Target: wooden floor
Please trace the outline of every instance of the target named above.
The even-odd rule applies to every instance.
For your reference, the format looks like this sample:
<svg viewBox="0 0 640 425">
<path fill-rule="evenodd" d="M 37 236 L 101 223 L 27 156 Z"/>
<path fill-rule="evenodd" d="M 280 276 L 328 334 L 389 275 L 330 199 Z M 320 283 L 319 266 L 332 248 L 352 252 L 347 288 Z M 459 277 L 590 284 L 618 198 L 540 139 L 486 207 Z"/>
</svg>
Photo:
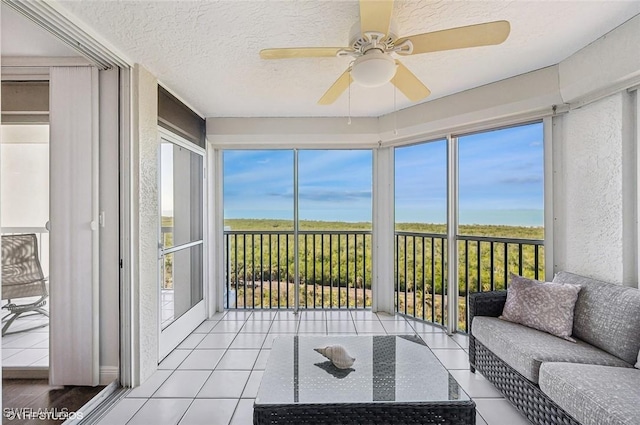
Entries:
<svg viewBox="0 0 640 425">
<path fill-rule="evenodd" d="M 47 380 L 29 379 L 2 379 L 2 389 L 3 425 L 34 424 L 62 424 L 65 419 L 65 412 L 76 412 L 87 402 L 100 392 L 105 386 L 89 387 L 59 386 L 49 386 Z M 27 418 L 19 419 L 19 415 L 31 415 L 31 419 Z M 43 415 L 38 418 L 37 414 Z"/>
</svg>

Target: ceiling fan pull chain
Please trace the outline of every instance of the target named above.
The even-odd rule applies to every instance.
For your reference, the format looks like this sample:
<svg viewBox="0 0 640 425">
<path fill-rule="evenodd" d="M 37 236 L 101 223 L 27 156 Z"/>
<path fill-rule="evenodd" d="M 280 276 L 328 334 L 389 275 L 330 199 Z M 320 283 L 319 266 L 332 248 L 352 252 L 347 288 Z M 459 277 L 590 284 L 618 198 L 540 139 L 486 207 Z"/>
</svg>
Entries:
<svg viewBox="0 0 640 425">
<path fill-rule="evenodd" d="M 350 125 L 351 125 L 351 84 L 349 84 L 348 89 L 348 119 L 347 124 Z"/>
<path fill-rule="evenodd" d="M 394 113 L 394 135 L 396 135 L 398 134 L 397 125 L 397 105 L 396 101 L 397 89 L 396 85 L 393 85 L 393 93 Z"/>
</svg>

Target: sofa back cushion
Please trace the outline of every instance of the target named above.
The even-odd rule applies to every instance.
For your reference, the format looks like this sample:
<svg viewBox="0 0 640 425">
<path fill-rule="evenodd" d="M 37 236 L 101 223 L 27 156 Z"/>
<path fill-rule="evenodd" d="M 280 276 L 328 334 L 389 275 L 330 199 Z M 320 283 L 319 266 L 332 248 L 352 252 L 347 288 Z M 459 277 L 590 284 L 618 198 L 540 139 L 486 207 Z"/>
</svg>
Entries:
<svg viewBox="0 0 640 425">
<path fill-rule="evenodd" d="M 619 285 L 611 284 L 566 272 L 560 272 L 554 278 L 552 282 L 578 285 L 582 288 L 578 296 L 574 312 L 573 335 L 578 338 L 622 359 L 631 364 L 636 364 L 640 344 L 640 290 Z"/>
</svg>

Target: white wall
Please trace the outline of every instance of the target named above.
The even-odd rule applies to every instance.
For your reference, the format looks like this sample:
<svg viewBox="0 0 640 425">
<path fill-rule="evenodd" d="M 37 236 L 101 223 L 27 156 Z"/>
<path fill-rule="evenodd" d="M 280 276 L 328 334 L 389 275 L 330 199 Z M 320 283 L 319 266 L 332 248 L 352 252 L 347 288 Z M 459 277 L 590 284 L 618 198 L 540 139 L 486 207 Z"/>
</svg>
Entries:
<svg viewBox="0 0 640 425">
<path fill-rule="evenodd" d="M 634 125 L 631 94 L 621 92 L 554 119 L 554 208 L 555 212 L 554 243 L 555 271 L 566 270 L 606 281 L 636 286 L 637 280 L 635 248 L 637 244 L 636 209 L 637 190 L 635 184 L 636 142 L 631 130 Z"/>
<path fill-rule="evenodd" d="M 2 130 L 2 142 L 1 146 L 3 160 L 1 169 L 2 177 L 2 201 L 1 205 L 2 227 L 44 227 L 49 218 L 49 125 L 3 125 Z"/>
<path fill-rule="evenodd" d="M 133 377 L 134 385 L 142 383 L 157 370 L 158 358 L 159 330 L 158 315 L 159 304 L 158 295 L 158 243 L 159 239 L 158 188 L 158 172 L 157 85 L 157 79 L 140 65 L 135 65 L 133 72 L 133 101 L 132 112 L 133 116 L 132 165 L 132 192 L 134 198 L 132 204 L 133 215 L 131 225 L 133 233 L 132 241 L 137 257 L 132 258 L 133 287 L 135 308 L 134 319 L 134 351 L 138 350 L 138 358 L 136 363 L 137 375 Z"/>
</svg>

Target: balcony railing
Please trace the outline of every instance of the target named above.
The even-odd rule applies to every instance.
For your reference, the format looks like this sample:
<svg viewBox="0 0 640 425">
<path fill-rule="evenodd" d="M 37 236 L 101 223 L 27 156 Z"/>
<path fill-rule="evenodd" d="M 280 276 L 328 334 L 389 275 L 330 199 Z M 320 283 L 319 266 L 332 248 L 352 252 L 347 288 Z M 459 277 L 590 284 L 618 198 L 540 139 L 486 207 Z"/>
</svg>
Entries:
<svg viewBox="0 0 640 425">
<path fill-rule="evenodd" d="M 371 231 L 298 231 L 299 308 L 323 308 L 327 309 L 342 308 L 365 308 L 371 306 Z M 293 231 L 237 231 L 225 230 L 224 235 L 227 266 L 224 301 L 226 308 L 258 308 L 265 309 L 294 308 L 295 299 L 295 236 Z"/>
<path fill-rule="evenodd" d="M 372 271 L 370 231 L 298 231 L 299 308 L 365 308 L 371 306 L 371 291 Z M 293 308 L 295 295 L 295 252 L 293 231 L 237 231 L 225 230 L 224 235 L 227 265 L 224 301 L 226 308 L 255 308 L 266 309 Z M 446 322 L 448 278 L 447 273 L 447 235 L 398 231 L 395 235 L 395 278 L 396 312 L 444 326 Z M 468 326 L 467 317 L 468 293 L 506 288 L 510 272 L 534 278 L 544 275 L 544 248 L 542 240 L 471 236 L 458 236 L 459 329 L 465 332 Z"/>
<path fill-rule="evenodd" d="M 506 289 L 510 272 L 536 279 L 544 273 L 544 244 L 542 240 L 476 236 L 458 236 L 458 279 L 459 297 L 458 304 L 459 330 L 464 331 L 468 330 L 468 293 Z M 446 235 L 406 232 L 396 232 L 396 311 L 403 314 L 441 325 L 446 324 L 447 298 L 447 244 Z"/>
</svg>

